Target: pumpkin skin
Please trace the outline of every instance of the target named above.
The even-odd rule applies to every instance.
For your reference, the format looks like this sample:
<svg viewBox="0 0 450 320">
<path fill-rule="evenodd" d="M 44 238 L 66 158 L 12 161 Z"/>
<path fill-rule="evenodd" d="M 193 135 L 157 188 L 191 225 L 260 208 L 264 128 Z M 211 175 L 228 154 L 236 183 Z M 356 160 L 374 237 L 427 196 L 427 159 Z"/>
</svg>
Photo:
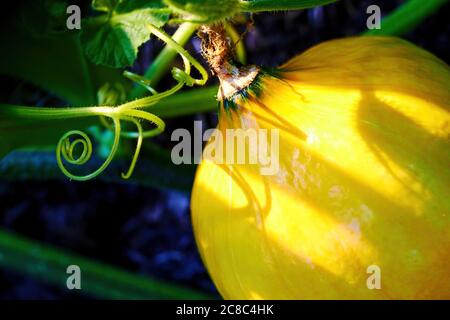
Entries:
<svg viewBox="0 0 450 320">
<path fill-rule="evenodd" d="M 197 171 L 191 199 L 192 220 L 197 244 L 203 260 L 219 292 L 228 299 L 450 299 L 450 69 L 446 64 L 431 54 L 403 40 L 389 37 L 359 37 L 329 41 L 314 47 L 283 65 L 272 75 L 262 72 L 251 86 L 229 98 L 234 108 L 221 106 L 218 128 L 280 128 L 279 149 L 280 170 L 274 176 L 261 176 L 258 165 L 221 165 L 205 158 Z M 367 289 L 368 269 L 373 264 L 381 269 L 381 289 Z"/>
</svg>

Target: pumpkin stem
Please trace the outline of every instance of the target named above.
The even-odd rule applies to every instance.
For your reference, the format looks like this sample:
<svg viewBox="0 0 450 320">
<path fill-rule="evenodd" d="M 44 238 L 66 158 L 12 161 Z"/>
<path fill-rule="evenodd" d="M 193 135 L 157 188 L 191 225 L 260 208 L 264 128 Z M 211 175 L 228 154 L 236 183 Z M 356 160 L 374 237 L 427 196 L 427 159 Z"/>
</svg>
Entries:
<svg viewBox="0 0 450 320">
<path fill-rule="evenodd" d="M 218 96 L 218 100 L 222 100 L 230 98 L 236 93 L 249 86 L 259 73 L 259 67 L 255 66 L 251 66 L 237 67 L 234 61 L 235 54 L 234 47 L 231 40 L 227 34 L 223 24 L 214 24 L 212 25 L 204 25 L 200 27 L 198 35 L 202 42 L 201 48 L 203 57 L 207 60 L 213 74 L 217 75 L 220 81 L 220 87 Z"/>
<path fill-rule="evenodd" d="M 231 39 L 227 35 L 223 24 L 216 24 L 212 25 L 204 25 L 200 27 L 198 35 L 202 41 L 201 49 L 203 57 L 208 61 L 213 73 L 218 75 L 227 72 L 228 68 L 230 68 L 230 62 L 234 57 L 234 53 L 231 44 Z"/>
</svg>

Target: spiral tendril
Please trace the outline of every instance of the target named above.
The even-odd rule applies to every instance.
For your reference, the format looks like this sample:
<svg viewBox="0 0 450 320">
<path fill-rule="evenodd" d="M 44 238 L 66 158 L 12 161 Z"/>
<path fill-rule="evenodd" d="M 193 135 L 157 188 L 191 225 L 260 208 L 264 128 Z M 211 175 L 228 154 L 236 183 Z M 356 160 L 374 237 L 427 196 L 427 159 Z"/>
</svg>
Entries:
<svg viewBox="0 0 450 320">
<path fill-rule="evenodd" d="M 113 159 L 118 149 L 121 137 L 137 139 L 135 151 L 130 165 L 127 171 L 122 174 L 122 178 L 127 179 L 131 176 L 135 168 L 143 143 L 143 139 L 160 135 L 165 129 L 165 123 L 161 118 L 143 109 L 153 106 L 161 100 L 177 92 L 185 86 L 203 85 L 207 82 L 208 74 L 201 64 L 196 60 L 181 46 L 162 30 L 152 25 L 148 25 L 149 31 L 177 51 L 183 60 L 184 70 L 177 68 L 172 68 L 172 76 L 178 82 L 175 86 L 163 92 L 159 93 L 150 85 L 150 81 L 140 76 L 127 71 L 124 72 L 124 76 L 149 90 L 150 96 L 124 103 L 116 107 L 108 106 L 94 107 L 90 114 L 82 116 L 100 116 L 101 123 L 108 129 L 114 132 L 114 140 L 109 154 L 100 167 L 92 173 L 85 175 L 77 175 L 72 173 L 65 167 L 64 162 L 78 166 L 85 164 L 91 159 L 93 150 L 92 142 L 86 133 L 78 130 L 69 131 L 60 138 L 56 150 L 57 163 L 62 172 L 70 179 L 78 181 L 87 181 L 101 174 L 109 165 Z M 99 91 L 98 99 L 101 104 L 112 105 L 124 100 L 124 88 L 119 85 L 112 86 L 108 83 Z M 130 122 L 136 126 L 136 131 L 122 131 L 121 121 Z M 191 66 L 195 67 L 201 75 L 201 79 L 196 79 L 191 76 Z M 145 131 L 140 120 L 150 123 L 154 127 Z"/>
<path fill-rule="evenodd" d="M 58 145 L 58 148 L 61 152 L 65 160 L 71 164 L 78 165 L 82 165 L 88 161 L 92 154 L 92 143 L 90 139 L 83 131 L 74 130 L 66 133 L 61 139 Z M 82 153 L 76 158 L 74 155 L 74 149 L 78 144 L 82 144 Z M 81 137 L 71 142 L 70 137 L 74 135 L 77 135 Z"/>
<path fill-rule="evenodd" d="M 69 163 L 77 165 L 85 164 L 92 156 L 92 143 L 88 136 L 84 132 L 76 130 L 67 132 L 59 141 L 56 151 L 56 156 L 58 165 L 62 172 L 70 179 L 78 181 L 86 181 L 96 177 L 106 169 L 114 157 L 119 145 L 120 129 L 120 121 L 115 117 L 113 117 L 115 132 L 114 142 L 109 155 L 100 167 L 95 171 L 86 175 L 76 175 L 71 173 L 63 164 L 63 159 Z M 75 142 L 82 140 L 79 138 L 71 142 L 70 137 L 74 135 L 78 135 L 86 142 L 82 145 L 87 147 L 82 151 L 82 155 L 78 158 L 75 158 L 73 154 Z"/>
</svg>

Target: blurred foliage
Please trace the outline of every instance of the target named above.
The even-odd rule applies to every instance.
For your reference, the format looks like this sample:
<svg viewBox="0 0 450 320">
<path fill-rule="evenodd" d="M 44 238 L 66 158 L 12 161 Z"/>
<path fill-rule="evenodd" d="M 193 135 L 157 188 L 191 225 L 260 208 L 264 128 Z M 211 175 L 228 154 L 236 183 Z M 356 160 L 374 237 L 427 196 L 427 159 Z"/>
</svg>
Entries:
<svg viewBox="0 0 450 320">
<path fill-rule="evenodd" d="M 118 156 L 108 169 L 107 173 L 98 177 L 99 180 L 113 183 L 132 183 L 147 187 L 151 187 L 161 189 L 170 189 L 190 192 L 194 178 L 196 166 L 192 165 L 177 166 L 172 163 L 170 157 L 166 150 L 152 144 L 146 147 L 147 157 L 140 159 L 134 175 L 127 180 L 123 180 L 118 173 L 122 171 L 129 165 L 129 161 L 128 157 L 122 156 Z M 16 151 L 9 154 L 0 162 L 0 176 L 2 180 L 9 181 L 47 181 L 51 179 L 60 179 L 64 176 L 57 166 L 53 150 L 46 151 L 29 149 L 22 151 Z M 85 170 L 90 171 L 98 167 L 102 160 L 94 157 Z"/>
<path fill-rule="evenodd" d="M 98 298 L 109 299 L 181 299 L 185 300 L 206 299 L 211 299 L 210 296 L 191 290 L 152 279 L 148 277 L 139 276 L 114 267 L 59 250 L 50 246 L 37 243 L 0 229 L 0 266 L 11 268 L 39 279 L 47 283 L 63 288 L 67 288 L 66 282 L 69 275 L 66 271 L 68 266 L 75 265 L 81 268 L 81 288 L 80 293 L 84 295 L 91 295 Z"/>
</svg>

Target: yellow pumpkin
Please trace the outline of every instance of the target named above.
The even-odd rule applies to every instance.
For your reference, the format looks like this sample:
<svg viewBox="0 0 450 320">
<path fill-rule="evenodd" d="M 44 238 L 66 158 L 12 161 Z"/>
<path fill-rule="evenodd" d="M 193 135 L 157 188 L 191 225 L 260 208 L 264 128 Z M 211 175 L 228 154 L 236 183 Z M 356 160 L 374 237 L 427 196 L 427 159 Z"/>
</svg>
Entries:
<svg viewBox="0 0 450 320">
<path fill-rule="evenodd" d="M 279 128 L 279 170 L 275 175 L 262 176 L 258 165 L 242 164 L 221 164 L 206 158 L 198 168 L 192 194 L 192 219 L 197 244 L 204 262 L 219 292 L 227 299 L 439 299 L 450 298 L 450 69 L 446 64 L 431 54 L 401 39 L 388 37 L 356 37 L 325 42 L 294 58 L 276 70 L 268 72 L 259 71 L 250 84 L 231 93 L 229 84 L 237 79 L 221 78 L 219 130 L 230 128 Z M 372 276 L 377 276 L 378 286 L 371 286 Z"/>
</svg>

